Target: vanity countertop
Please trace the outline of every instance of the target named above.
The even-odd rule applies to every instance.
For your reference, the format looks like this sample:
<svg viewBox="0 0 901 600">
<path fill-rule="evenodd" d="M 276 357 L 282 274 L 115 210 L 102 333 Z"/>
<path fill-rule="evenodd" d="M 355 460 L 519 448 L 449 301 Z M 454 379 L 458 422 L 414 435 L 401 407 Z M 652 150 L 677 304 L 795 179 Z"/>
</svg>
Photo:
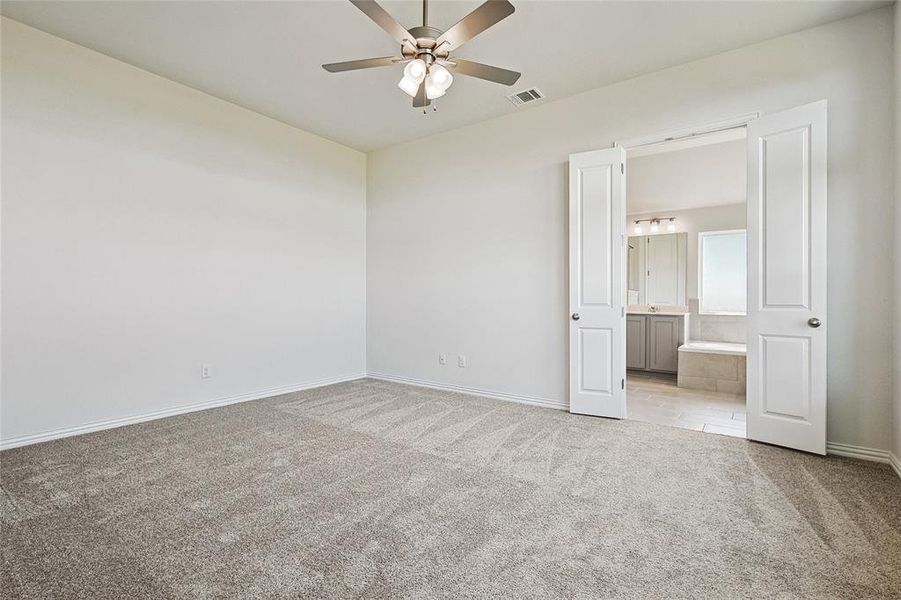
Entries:
<svg viewBox="0 0 901 600">
<path fill-rule="evenodd" d="M 631 304 L 626 306 L 626 312 L 630 315 L 653 315 L 673 317 L 686 316 L 689 312 L 689 307 L 680 305 L 660 304 L 651 305 L 639 304 Z"/>
</svg>

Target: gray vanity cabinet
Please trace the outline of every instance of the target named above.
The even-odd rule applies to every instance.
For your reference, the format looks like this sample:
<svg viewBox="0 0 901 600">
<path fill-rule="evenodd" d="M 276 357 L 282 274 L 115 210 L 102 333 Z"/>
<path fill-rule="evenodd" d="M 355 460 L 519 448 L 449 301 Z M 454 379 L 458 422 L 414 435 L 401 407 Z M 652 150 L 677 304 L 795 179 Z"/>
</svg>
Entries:
<svg viewBox="0 0 901 600">
<path fill-rule="evenodd" d="M 678 349 L 687 339 L 687 315 L 659 315 L 647 314 L 637 315 L 627 315 L 626 331 L 627 345 L 627 369 L 677 373 L 678 368 Z"/>
<path fill-rule="evenodd" d="M 648 335 L 647 368 L 654 371 L 677 372 L 678 368 L 678 348 L 683 341 L 680 331 L 680 327 L 683 321 L 683 317 L 664 316 L 649 316 L 648 321 Z"/>
<path fill-rule="evenodd" d="M 647 318 L 641 314 L 641 316 L 629 315 L 626 320 L 627 358 L 627 369 L 639 369 L 643 370 L 647 368 L 647 329 L 646 331 Z"/>
</svg>

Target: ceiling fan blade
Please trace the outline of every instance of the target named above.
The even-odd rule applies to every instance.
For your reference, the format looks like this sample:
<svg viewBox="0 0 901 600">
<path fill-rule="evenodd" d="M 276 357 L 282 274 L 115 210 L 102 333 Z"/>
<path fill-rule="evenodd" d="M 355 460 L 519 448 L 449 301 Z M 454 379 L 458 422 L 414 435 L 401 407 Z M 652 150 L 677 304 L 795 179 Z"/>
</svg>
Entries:
<svg viewBox="0 0 901 600">
<path fill-rule="evenodd" d="M 514 6 L 507 0 L 489 0 L 471 12 L 445 32 L 437 39 L 436 46 L 448 51 L 452 51 L 485 30 L 512 14 L 515 10 Z"/>
<path fill-rule="evenodd" d="M 521 73 L 481 63 L 460 59 L 455 57 L 445 62 L 454 72 L 509 86 L 514 84 L 520 78 Z"/>
<path fill-rule="evenodd" d="M 415 38 L 386 11 L 374 0 L 350 0 L 351 3 L 364 13 L 400 44 L 410 43 L 415 44 Z"/>
<path fill-rule="evenodd" d="M 427 107 L 431 101 L 427 97 L 425 91 L 425 82 L 423 81 L 420 85 L 417 94 L 413 100 L 413 107 Z"/>
<path fill-rule="evenodd" d="M 335 63 L 323 64 L 322 68 L 331 73 L 378 67 L 389 66 L 402 62 L 406 59 L 390 56 L 386 57 L 373 58 L 349 61 Z"/>
</svg>

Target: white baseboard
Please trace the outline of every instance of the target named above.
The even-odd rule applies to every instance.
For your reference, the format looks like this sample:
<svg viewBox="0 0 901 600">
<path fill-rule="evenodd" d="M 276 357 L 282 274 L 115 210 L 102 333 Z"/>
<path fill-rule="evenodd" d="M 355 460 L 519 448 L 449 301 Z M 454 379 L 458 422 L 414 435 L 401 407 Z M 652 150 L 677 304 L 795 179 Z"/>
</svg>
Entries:
<svg viewBox="0 0 901 600">
<path fill-rule="evenodd" d="M 374 379 L 460 393 L 469 395 L 478 396 L 560 410 L 568 410 L 568 402 L 552 400 L 543 398 L 487 390 L 437 382 L 381 373 L 368 372 L 367 377 Z"/>
<path fill-rule="evenodd" d="M 827 442 L 826 450 L 828 454 L 859 459 L 888 464 L 892 466 L 898 476 L 901 477 L 901 460 L 890 451 L 831 442 Z"/>
<path fill-rule="evenodd" d="M 193 412 L 254 400 L 360 379 L 367 376 L 363 373 L 352 374 L 273 388 L 176 407 L 153 411 L 135 415 L 96 422 L 0 440 L 0 450 L 4 450 L 107 429 Z"/>
</svg>

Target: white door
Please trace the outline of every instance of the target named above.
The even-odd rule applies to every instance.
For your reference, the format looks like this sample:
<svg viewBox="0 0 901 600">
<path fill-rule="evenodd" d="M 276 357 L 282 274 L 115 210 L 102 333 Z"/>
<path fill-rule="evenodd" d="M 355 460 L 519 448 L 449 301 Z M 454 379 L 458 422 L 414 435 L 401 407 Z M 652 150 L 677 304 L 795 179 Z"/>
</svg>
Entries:
<svg viewBox="0 0 901 600">
<path fill-rule="evenodd" d="M 574 413 L 620 418 L 626 417 L 625 390 L 626 351 L 625 334 L 625 207 L 625 149 L 619 147 L 571 155 L 569 189 L 570 366 L 570 411 Z"/>
<path fill-rule="evenodd" d="M 826 370 L 827 366 L 826 277 L 826 149 L 826 101 L 815 103 L 758 118 L 748 125 L 748 261 L 747 434 L 750 439 L 825 455 L 826 433 Z"/>
</svg>

